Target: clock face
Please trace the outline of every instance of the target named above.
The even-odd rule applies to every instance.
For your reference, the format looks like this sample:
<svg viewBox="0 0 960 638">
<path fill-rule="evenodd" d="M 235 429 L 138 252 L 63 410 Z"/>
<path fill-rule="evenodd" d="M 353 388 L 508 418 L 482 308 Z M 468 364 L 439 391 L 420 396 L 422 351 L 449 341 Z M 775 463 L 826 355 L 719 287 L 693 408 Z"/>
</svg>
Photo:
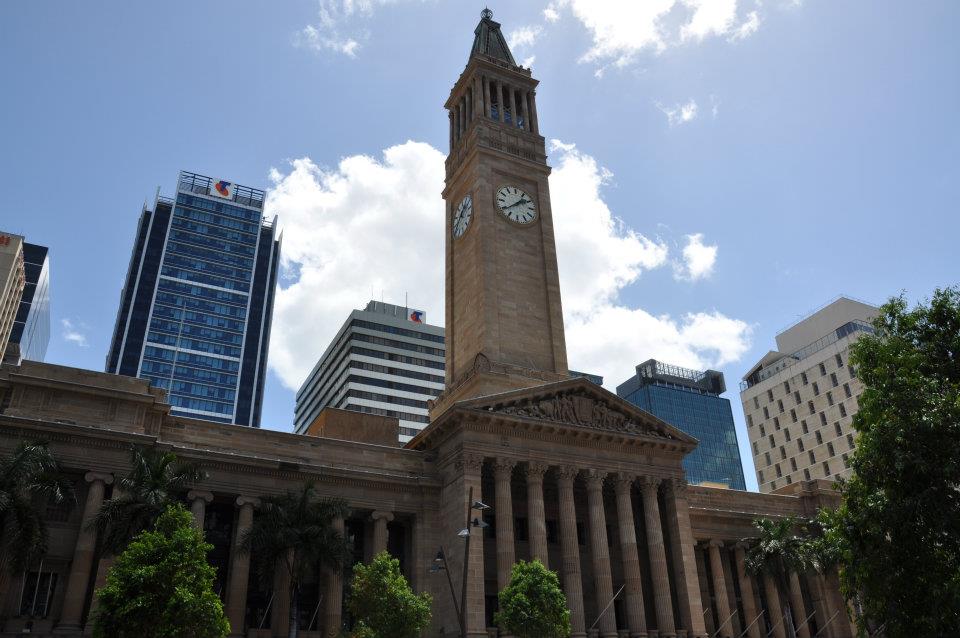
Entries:
<svg viewBox="0 0 960 638">
<path fill-rule="evenodd" d="M 498 206 L 503 215 L 512 221 L 521 224 L 528 224 L 534 221 L 537 217 L 537 213 L 535 205 L 531 197 L 522 190 L 514 186 L 503 186 L 497 191 L 496 200 Z"/>
<path fill-rule="evenodd" d="M 473 215 L 472 202 L 471 195 L 466 195 L 458 206 L 453 219 L 453 234 L 454 238 L 459 238 L 464 234 L 468 227 Z"/>
</svg>

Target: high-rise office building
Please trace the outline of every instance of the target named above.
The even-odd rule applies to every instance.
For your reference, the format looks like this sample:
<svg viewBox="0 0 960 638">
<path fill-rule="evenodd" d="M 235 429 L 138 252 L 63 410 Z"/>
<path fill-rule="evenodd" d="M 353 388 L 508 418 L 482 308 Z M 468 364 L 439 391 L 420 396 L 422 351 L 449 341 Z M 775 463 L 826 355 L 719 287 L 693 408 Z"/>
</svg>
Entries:
<svg viewBox="0 0 960 638">
<path fill-rule="evenodd" d="M 23 236 L 7 233 L 0 233 L 0 355 L 4 353 L 11 335 L 25 283 L 24 245 Z"/>
<path fill-rule="evenodd" d="M 722 373 L 714 370 L 698 371 L 671 365 L 652 359 L 636 366 L 636 375 L 616 387 L 618 395 L 697 439 L 700 445 L 683 460 L 688 483 L 727 487 L 739 490 L 746 489 L 730 401 L 720 396 L 726 389 Z"/>
<path fill-rule="evenodd" d="M 363 310 L 353 310 L 296 394 L 295 425 L 296 433 L 304 433 L 325 407 L 339 408 L 400 419 L 400 443 L 407 442 L 429 423 L 427 402 L 440 395 L 444 388 L 445 353 L 443 328 L 425 323 L 425 314 L 417 310 L 371 300 Z"/>
<path fill-rule="evenodd" d="M 275 222 L 263 218 L 264 191 L 188 172 L 180 172 L 175 200 L 158 196 L 152 210 L 145 207 L 141 214 L 105 371 L 149 379 L 154 385 L 167 389 L 174 414 L 259 428 L 272 312 L 280 251 Z"/>
<path fill-rule="evenodd" d="M 771 492 L 797 481 L 816 479 L 832 480 L 849 476 L 849 457 L 854 447 L 856 434 L 851 424 L 858 407 L 857 400 L 863 389 L 849 360 L 849 347 L 861 334 L 874 332 L 870 322 L 878 311 L 877 307 L 841 296 L 776 336 L 777 350 L 769 352 L 747 372 L 740 386 L 740 393 L 755 464 L 760 492 Z"/>
<path fill-rule="evenodd" d="M 49 344 L 50 330 L 49 260 L 47 247 L 23 242 L 23 253 L 25 280 L 24 286 L 8 343 L 3 357 L 4 363 L 18 365 L 22 360 L 43 361 Z"/>
</svg>

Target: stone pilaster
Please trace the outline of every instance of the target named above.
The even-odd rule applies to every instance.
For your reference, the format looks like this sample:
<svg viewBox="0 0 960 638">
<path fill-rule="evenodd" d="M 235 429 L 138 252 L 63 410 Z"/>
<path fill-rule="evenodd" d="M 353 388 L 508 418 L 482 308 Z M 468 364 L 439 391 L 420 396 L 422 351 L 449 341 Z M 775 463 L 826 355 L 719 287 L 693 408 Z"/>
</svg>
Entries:
<svg viewBox="0 0 960 638">
<path fill-rule="evenodd" d="M 490 79 L 485 76 L 481 79 L 483 86 L 483 110 L 482 110 L 484 117 L 491 118 Z"/>
<path fill-rule="evenodd" d="M 504 104 L 505 106 L 504 97 L 503 85 L 500 79 L 495 80 L 496 87 L 498 110 L 498 121 L 503 122 L 505 121 Z"/>
<path fill-rule="evenodd" d="M 571 638 L 586 638 L 583 599 L 576 511 L 573 484 L 578 472 L 577 468 L 561 467 L 557 472 L 559 491 L 560 524 L 562 555 L 562 569 L 563 585 L 570 611 L 571 630 Z"/>
<path fill-rule="evenodd" d="M 213 501 L 213 492 L 207 491 L 192 490 L 188 492 L 187 497 L 191 504 L 191 510 L 194 520 L 194 525 L 199 531 L 203 532 L 205 520 L 205 515 L 206 505 Z"/>
<path fill-rule="evenodd" d="M 325 605 L 324 636 L 338 637 L 342 629 L 343 569 L 331 569 L 325 573 Z M 333 529 L 342 536 L 345 532 L 345 523 L 343 517 L 338 517 L 333 520 Z"/>
<path fill-rule="evenodd" d="M 384 511 L 374 511 L 371 516 L 374 526 L 373 534 L 372 553 L 371 559 L 388 548 L 388 523 L 393 521 L 394 517 L 393 513 Z"/>
<path fill-rule="evenodd" d="M 467 568 L 467 586 L 464 605 L 466 612 L 466 638 L 487 638 L 485 606 L 485 582 L 483 528 L 471 527 L 468 521 L 480 516 L 480 512 L 470 511 L 469 492 L 473 486 L 473 500 L 482 500 L 482 489 L 481 484 L 483 457 L 472 454 L 464 454 L 457 462 L 457 469 L 462 475 L 463 493 L 459 502 L 464 506 L 458 513 L 467 517 L 466 522 L 471 535 Z"/>
<path fill-rule="evenodd" d="M 97 534 L 91 526 L 103 502 L 105 487 L 113 483 L 113 475 L 88 471 L 84 478 L 90 484 L 85 501 L 82 522 L 79 530 L 69 574 L 59 623 L 55 631 L 57 633 L 70 633 L 79 632 L 81 628 L 83 610 L 93 563 Z"/>
<path fill-rule="evenodd" d="M 276 567 L 274 577 L 274 586 L 273 601 L 271 607 L 271 620 L 270 627 L 274 637 L 286 637 L 289 631 L 290 619 L 290 575 L 284 562 L 279 562 Z"/>
<path fill-rule="evenodd" d="M 531 107 L 530 112 L 530 116 L 532 129 L 532 133 L 539 134 L 538 124 L 538 120 L 536 104 L 535 97 L 535 92 L 530 92 L 530 103 Z"/>
<path fill-rule="evenodd" d="M 762 638 L 762 619 L 757 620 L 758 613 L 752 580 L 746 570 L 745 559 L 745 545 L 739 542 L 734 548 L 734 553 L 737 579 L 741 593 L 741 598 L 745 621 L 748 627 L 747 634 L 750 638 Z"/>
<path fill-rule="evenodd" d="M 786 632 L 785 623 L 781 606 L 779 590 L 775 581 L 770 575 L 764 574 L 762 578 L 767 606 L 767 610 L 769 621 L 773 628 L 772 634 L 773 638 L 786 638 Z"/>
<path fill-rule="evenodd" d="M 615 615 L 611 603 L 613 596 L 612 581 L 603 495 L 603 485 L 606 473 L 598 470 L 587 470 L 585 474 L 587 485 L 591 541 L 591 553 L 598 613 L 610 605 L 600 616 L 598 624 L 602 638 L 617 638 L 617 631 Z"/>
<path fill-rule="evenodd" d="M 236 500 L 236 505 L 239 509 L 237 526 L 230 552 L 231 570 L 230 568 L 227 598 L 227 616 L 231 626 L 231 636 L 246 636 L 244 625 L 246 610 L 247 593 L 249 574 L 250 554 L 241 550 L 241 544 L 245 535 L 252 525 L 254 507 L 258 506 L 260 501 L 257 497 L 239 496 Z"/>
<path fill-rule="evenodd" d="M 624 597 L 627 622 L 631 638 L 646 638 L 647 632 L 643 599 L 642 580 L 639 559 L 633 506 L 631 493 L 634 476 L 620 472 L 615 478 L 615 483 L 618 518 L 619 535 L 624 575 Z"/>
<path fill-rule="evenodd" d="M 642 477 L 640 483 L 643 500 L 648 547 L 659 638 L 675 638 L 676 632 L 673 614 L 665 546 L 662 530 L 658 499 L 658 490 L 660 479 L 652 477 Z"/>
<path fill-rule="evenodd" d="M 789 590 L 791 610 L 794 624 L 796 628 L 796 634 L 798 638 L 810 638 L 809 622 L 805 622 L 807 617 L 807 613 L 805 609 L 799 578 L 796 572 L 790 572 L 789 577 Z"/>
<path fill-rule="evenodd" d="M 509 582 L 513 565 L 515 561 L 515 551 L 514 520 L 511 486 L 512 472 L 517 462 L 510 459 L 497 459 L 494 463 L 495 484 L 496 542 L 497 581 L 498 591 L 504 589 Z"/>
<path fill-rule="evenodd" d="M 733 636 L 732 616 L 724 576 L 723 561 L 720 554 L 720 550 L 724 544 L 722 540 L 714 539 L 708 542 L 708 550 L 714 590 L 714 596 L 717 614 L 718 638 L 729 638 Z"/>
<path fill-rule="evenodd" d="M 545 514 L 544 509 L 543 480 L 548 467 L 546 464 L 529 462 L 526 467 L 528 518 L 530 554 L 531 560 L 539 560 L 544 566 L 549 567 Z"/>
<path fill-rule="evenodd" d="M 704 607 L 699 584 L 696 556 L 696 546 L 689 517 L 689 505 L 687 497 L 687 483 L 681 479 L 670 479 L 665 486 L 665 502 L 675 578 L 681 627 L 687 630 L 689 638 L 699 638 L 707 635 L 702 611 Z"/>
</svg>

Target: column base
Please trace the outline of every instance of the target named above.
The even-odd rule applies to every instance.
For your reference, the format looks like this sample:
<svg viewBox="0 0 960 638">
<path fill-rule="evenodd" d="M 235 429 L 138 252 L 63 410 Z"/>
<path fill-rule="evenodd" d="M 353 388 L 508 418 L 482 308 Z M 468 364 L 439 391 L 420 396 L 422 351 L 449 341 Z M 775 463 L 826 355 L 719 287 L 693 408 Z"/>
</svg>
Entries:
<svg viewBox="0 0 960 638">
<path fill-rule="evenodd" d="M 630 638 L 649 638 L 648 633 L 644 631 L 640 631 L 642 632 L 634 632 L 630 634 Z"/>
<path fill-rule="evenodd" d="M 74 635 L 81 636 L 84 628 L 81 624 L 62 624 L 57 626 L 53 629 L 52 633 L 58 635 Z"/>
</svg>

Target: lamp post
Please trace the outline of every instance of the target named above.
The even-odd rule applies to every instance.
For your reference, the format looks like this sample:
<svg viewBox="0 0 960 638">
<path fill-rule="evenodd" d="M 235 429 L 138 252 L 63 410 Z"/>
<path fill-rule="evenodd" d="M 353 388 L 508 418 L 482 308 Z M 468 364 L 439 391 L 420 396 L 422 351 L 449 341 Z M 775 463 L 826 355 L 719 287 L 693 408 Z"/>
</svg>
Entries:
<svg viewBox="0 0 960 638">
<path fill-rule="evenodd" d="M 446 559 L 446 553 L 441 545 L 429 572 L 434 573 L 445 570 L 451 596 L 458 619 L 461 638 L 466 638 L 467 634 L 466 611 L 467 613 L 466 596 L 471 535 L 471 526 L 481 530 L 490 526 L 479 517 L 475 517 L 471 522 L 470 518 L 472 509 L 481 512 L 492 509 L 489 505 L 482 502 L 473 500 L 473 486 L 469 490 L 468 501 L 466 512 L 466 526 L 458 532 L 457 536 L 464 539 L 462 571 L 461 594 L 459 604 L 455 594 Z"/>
</svg>

